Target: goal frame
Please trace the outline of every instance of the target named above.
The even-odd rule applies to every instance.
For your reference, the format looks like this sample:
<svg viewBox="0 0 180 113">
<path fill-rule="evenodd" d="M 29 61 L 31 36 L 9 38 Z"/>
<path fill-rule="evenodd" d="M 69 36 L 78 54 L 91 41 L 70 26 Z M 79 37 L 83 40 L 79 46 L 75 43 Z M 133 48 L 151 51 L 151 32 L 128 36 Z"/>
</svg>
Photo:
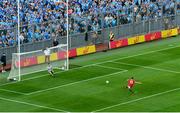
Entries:
<svg viewBox="0 0 180 113">
<path fill-rule="evenodd" d="M 17 48 L 17 53 L 21 54 L 19 53 L 21 53 L 21 47 L 20 32 L 20 0 L 17 0 L 17 12 L 18 16 L 17 14 L 18 18 L 17 31 L 18 31 L 17 36 L 18 43 Z M 68 5 L 69 1 L 70 0 L 66 0 L 66 7 L 67 9 L 66 13 L 67 11 L 67 16 L 66 20 L 67 24 L 67 42 L 66 40 L 67 46 L 67 50 L 66 54 L 67 58 L 67 68 L 69 71 L 69 12 L 68 14 L 69 8 L 69 3 Z M 19 61 L 20 62 L 20 58 L 21 59 L 19 54 L 19 59 L 18 57 Z M 19 70 L 19 74 L 21 71 L 19 67 L 19 69 L 18 72 Z M 58 2 L 56 0 L 53 1 L 56 2 L 54 1 Z M 20 68 L 20 63 L 19 64 L 19 65 Z M 21 79 L 20 77 L 20 79 L 19 82 Z"/>
<path fill-rule="evenodd" d="M 25 75 L 26 75 L 39 72 L 44 71 L 47 69 L 45 68 L 38 70 L 36 70 L 32 72 L 27 72 L 25 71 L 31 69 L 29 68 L 36 69 L 34 66 L 38 68 L 41 67 L 38 65 L 42 65 L 43 67 L 48 63 L 45 61 L 41 62 L 41 63 L 25 65 L 23 64 L 25 63 L 27 59 L 31 58 L 36 57 L 36 59 L 37 61 L 39 56 L 40 58 L 43 54 L 44 58 L 45 58 L 44 50 L 38 50 L 34 51 L 19 53 L 13 53 L 12 55 L 12 59 L 11 70 L 9 74 L 8 79 L 19 78 L 16 80 L 21 81 L 22 76 Z M 49 48 L 51 52 L 51 56 L 52 54 L 56 54 L 57 55 L 57 59 L 49 61 L 54 65 L 57 65 L 54 67 L 60 66 L 60 63 L 62 67 L 62 62 L 64 62 L 64 64 L 63 66 L 65 70 L 69 70 L 69 65 L 67 60 L 69 60 L 69 57 L 65 55 L 67 54 L 65 53 L 70 53 L 67 50 L 67 44 L 60 44 L 57 46 L 51 47 Z M 21 62 L 24 62 L 22 65 L 21 66 Z M 64 55 L 66 56 L 61 56 L 60 58 L 60 55 Z M 26 69 L 22 71 L 22 68 Z M 21 59 L 19 61 L 19 58 L 23 58 Z M 32 53 L 32 57 L 31 55 Z M 23 56 L 24 54 L 24 58 Z M 24 61 L 25 59 L 25 62 Z"/>
</svg>

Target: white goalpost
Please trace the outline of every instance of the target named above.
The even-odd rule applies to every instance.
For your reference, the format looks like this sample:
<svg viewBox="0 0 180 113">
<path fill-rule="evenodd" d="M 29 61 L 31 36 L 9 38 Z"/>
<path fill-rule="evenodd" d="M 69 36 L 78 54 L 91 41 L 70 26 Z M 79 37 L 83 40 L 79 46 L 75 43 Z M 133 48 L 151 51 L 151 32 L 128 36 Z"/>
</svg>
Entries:
<svg viewBox="0 0 180 113">
<path fill-rule="evenodd" d="M 18 33 L 17 36 L 18 42 L 17 49 L 17 53 L 13 53 L 12 56 L 12 61 L 10 75 L 9 73 L 8 79 L 11 79 L 21 81 L 22 75 L 26 75 L 32 73 L 38 72 L 40 71 L 47 70 L 47 64 L 45 61 L 44 56 L 45 58 L 44 51 L 40 50 L 33 51 L 21 53 L 21 45 L 19 35 L 20 37 L 20 0 L 17 0 L 18 24 L 17 29 Z M 49 48 L 51 52 L 50 59 L 50 64 L 54 67 L 61 68 L 64 70 L 69 70 L 69 25 L 68 4 L 69 0 L 66 0 L 66 9 L 67 15 L 66 20 L 67 24 L 67 37 L 66 44 L 59 44 L 58 46 Z M 62 2 L 61 0 L 54 0 L 55 3 Z"/>
</svg>

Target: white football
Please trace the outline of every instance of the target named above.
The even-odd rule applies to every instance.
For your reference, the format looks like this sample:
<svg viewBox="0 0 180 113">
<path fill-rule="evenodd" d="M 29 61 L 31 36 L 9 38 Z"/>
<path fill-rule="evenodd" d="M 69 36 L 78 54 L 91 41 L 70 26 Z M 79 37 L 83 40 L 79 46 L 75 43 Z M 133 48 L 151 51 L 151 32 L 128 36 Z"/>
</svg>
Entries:
<svg viewBox="0 0 180 113">
<path fill-rule="evenodd" d="M 107 79 L 106 83 L 108 84 L 109 82 Z"/>
<path fill-rule="evenodd" d="M 12 79 L 15 81 L 18 79 L 14 78 Z"/>
</svg>

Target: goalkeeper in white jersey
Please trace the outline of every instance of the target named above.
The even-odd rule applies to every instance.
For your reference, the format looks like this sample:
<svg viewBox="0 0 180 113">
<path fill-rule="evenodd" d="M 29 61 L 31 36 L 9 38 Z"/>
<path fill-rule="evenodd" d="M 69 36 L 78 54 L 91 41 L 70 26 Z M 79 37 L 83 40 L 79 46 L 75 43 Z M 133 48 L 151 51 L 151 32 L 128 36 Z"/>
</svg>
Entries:
<svg viewBox="0 0 180 113">
<path fill-rule="evenodd" d="M 54 72 L 52 66 L 52 64 L 51 66 L 49 62 L 47 68 L 48 69 L 48 73 L 52 76 L 54 76 Z"/>
</svg>

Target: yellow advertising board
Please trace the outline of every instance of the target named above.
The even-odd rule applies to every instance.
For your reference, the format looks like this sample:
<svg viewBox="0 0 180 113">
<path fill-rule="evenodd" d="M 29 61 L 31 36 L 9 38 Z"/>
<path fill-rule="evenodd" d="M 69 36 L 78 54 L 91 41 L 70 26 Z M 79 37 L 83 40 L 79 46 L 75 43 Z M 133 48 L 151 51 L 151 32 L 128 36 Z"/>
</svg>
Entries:
<svg viewBox="0 0 180 113">
<path fill-rule="evenodd" d="M 145 36 L 143 35 L 139 36 L 137 36 L 129 38 L 128 39 L 128 45 L 132 45 L 133 44 L 145 42 Z"/>
<path fill-rule="evenodd" d="M 168 38 L 169 37 L 178 35 L 178 29 L 176 27 L 175 29 L 165 30 L 161 31 L 162 38 Z"/>
<path fill-rule="evenodd" d="M 38 64 L 45 63 L 45 56 L 43 54 L 42 56 L 38 56 L 37 59 Z"/>
<path fill-rule="evenodd" d="M 87 46 L 79 48 L 76 49 L 77 53 L 77 56 L 83 55 L 96 52 L 96 50 L 95 45 L 90 45 L 92 46 Z"/>
<path fill-rule="evenodd" d="M 50 61 L 54 61 L 58 60 L 58 58 L 57 53 L 52 53 L 50 57 Z"/>
</svg>

